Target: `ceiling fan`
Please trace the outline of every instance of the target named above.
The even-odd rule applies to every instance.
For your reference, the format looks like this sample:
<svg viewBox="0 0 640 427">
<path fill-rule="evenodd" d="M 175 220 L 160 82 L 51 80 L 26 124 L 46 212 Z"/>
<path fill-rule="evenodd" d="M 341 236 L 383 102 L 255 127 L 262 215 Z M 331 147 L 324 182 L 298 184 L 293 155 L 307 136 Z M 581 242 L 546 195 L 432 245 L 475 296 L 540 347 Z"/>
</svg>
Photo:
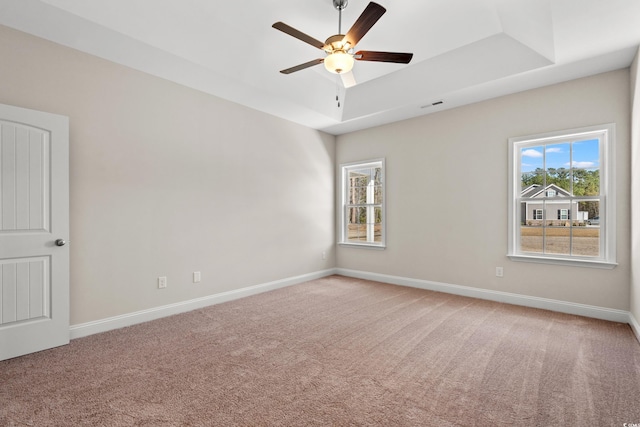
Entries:
<svg viewBox="0 0 640 427">
<path fill-rule="evenodd" d="M 282 22 L 276 22 L 272 27 L 326 52 L 327 57 L 317 59 L 289 68 L 279 71 L 284 74 L 288 74 L 298 71 L 323 63 L 328 71 L 337 74 L 349 73 L 354 65 L 354 60 L 397 63 L 408 64 L 413 57 L 412 53 L 385 52 L 361 50 L 353 53 L 354 47 L 387 10 L 376 2 L 370 2 L 363 12 L 346 34 L 341 34 L 342 10 L 346 8 L 349 0 L 333 0 L 333 5 L 339 12 L 338 34 L 330 36 L 324 43 Z"/>
</svg>

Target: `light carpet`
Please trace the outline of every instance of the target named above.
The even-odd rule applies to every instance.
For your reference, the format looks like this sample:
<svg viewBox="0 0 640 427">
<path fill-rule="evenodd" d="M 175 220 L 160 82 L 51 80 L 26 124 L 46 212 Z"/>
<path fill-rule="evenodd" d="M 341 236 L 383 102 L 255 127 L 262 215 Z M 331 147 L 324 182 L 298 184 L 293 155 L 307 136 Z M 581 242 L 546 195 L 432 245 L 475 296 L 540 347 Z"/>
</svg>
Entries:
<svg viewBox="0 0 640 427">
<path fill-rule="evenodd" d="M 338 276 L 329 277 L 151 322 L 75 340 L 70 345 L 0 362 L 0 426 L 514 426 L 622 426 L 626 423 L 640 423 L 640 346 L 628 325 Z"/>
</svg>

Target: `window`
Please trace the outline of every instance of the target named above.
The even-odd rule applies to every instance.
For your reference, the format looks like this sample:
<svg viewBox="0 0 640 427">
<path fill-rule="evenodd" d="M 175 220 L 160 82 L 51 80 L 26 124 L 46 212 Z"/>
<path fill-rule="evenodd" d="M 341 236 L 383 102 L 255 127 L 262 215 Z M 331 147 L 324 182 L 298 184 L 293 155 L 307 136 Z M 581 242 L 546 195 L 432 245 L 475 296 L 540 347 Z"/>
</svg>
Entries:
<svg viewBox="0 0 640 427">
<path fill-rule="evenodd" d="M 612 268 L 616 266 L 615 239 L 616 233 L 615 222 L 614 141 L 615 125 L 610 124 L 553 133 L 509 139 L 509 193 L 510 197 L 509 216 L 509 244 L 508 255 L 512 260 Z"/>
<path fill-rule="evenodd" d="M 384 197 L 384 160 L 380 159 L 358 163 L 341 165 L 342 177 L 342 199 L 341 232 L 340 244 L 385 248 L 385 231 L 384 222 L 385 218 Z"/>
</svg>

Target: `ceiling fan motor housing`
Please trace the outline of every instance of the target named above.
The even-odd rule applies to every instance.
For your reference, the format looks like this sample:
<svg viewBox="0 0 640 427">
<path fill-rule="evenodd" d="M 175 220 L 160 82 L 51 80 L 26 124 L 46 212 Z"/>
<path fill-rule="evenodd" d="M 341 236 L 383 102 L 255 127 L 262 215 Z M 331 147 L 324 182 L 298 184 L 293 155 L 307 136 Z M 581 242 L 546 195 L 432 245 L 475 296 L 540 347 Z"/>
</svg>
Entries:
<svg viewBox="0 0 640 427">
<path fill-rule="evenodd" d="M 342 51 L 346 52 L 348 49 L 348 43 L 344 42 L 345 35 L 341 34 L 337 34 L 332 36 L 331 36 L 325 41 L 325 45 L 324 50 L 328 53 L 332 53 L 338 51 Z"/>
</svg>

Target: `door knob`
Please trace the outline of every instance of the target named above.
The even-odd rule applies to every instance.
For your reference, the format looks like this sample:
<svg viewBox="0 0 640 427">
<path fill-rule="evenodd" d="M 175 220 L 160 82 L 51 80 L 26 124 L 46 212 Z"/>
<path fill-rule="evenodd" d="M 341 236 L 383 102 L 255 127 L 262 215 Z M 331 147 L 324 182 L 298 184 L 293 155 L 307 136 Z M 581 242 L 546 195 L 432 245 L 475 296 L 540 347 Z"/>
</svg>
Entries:
<svg viewBox="0 0 640 427">
<path fill-rule="evenodd" d="M 56 245 L 59 246 L 63 246 L 68 242 L 63 239 L 57 239 L 55 242 Z"/>
</svg>

